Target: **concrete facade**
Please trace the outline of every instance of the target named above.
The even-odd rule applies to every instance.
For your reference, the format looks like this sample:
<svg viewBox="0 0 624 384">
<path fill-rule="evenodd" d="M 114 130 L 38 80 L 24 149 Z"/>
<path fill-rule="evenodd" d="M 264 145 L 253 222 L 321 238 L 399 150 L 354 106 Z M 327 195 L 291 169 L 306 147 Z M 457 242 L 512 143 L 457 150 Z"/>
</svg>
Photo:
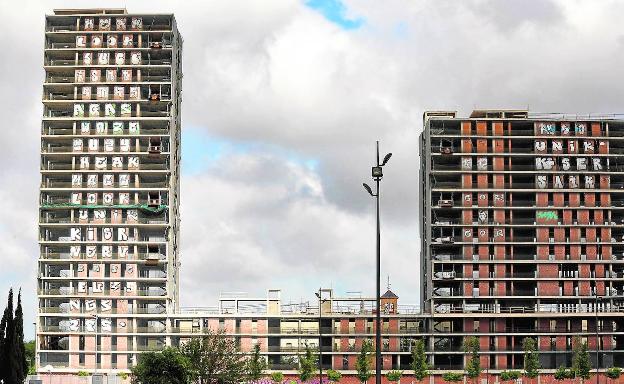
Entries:
<svg viewBox="0 0 624 384">
<path fill-rule="evenodd" d="M 181 61 L 182 40 L 173 15 L 129 14 L 123 9 L 56 10 L 45 18 L 45 32 L 43 104 L 44 108 L 41 135 L 41 171 L 38 280 L 37 350 L 39 371 L 50 365 L 55 373 L 75 373 L 79 371 L 126 371 L 134 362 L 139 351 L 161 348 L 166 342 L 158 333 L 166 327 L 162 316 L 178 312 L 179 177 L 180 139 Z"/>
</svg>

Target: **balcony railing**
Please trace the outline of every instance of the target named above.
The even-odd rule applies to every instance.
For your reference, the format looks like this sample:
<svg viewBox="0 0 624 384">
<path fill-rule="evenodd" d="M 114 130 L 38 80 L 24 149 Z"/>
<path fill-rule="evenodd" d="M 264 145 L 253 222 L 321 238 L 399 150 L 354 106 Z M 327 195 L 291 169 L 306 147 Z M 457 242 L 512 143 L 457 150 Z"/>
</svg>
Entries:
<svg viewBox="0 0 624 384">
<path fill-rule="evenodd" d="M 55 260 L 66 260 L 70 261 L 78 259 L 79 260 L 91 260 L 94 262 L 100 262 L 108 260 L 113 261 L 124 261 L 131 262 L 139 260 L 151 260 L 166 261 L 166 255 L 158 253 L 129 253 L 127 258 L 119 259 L 117 254 L 113 254 L 113 257 L 109 258 L 102 258 L 102 254 L 97 254 L 94 258 L 88 257 L 86 253 L 80 253 L 75 257 L 71 257 L 69 252 L 64 253 L 56 252 L 47 252 L 40 255 L 42 260 L 48 259 Z"/>
</svg>

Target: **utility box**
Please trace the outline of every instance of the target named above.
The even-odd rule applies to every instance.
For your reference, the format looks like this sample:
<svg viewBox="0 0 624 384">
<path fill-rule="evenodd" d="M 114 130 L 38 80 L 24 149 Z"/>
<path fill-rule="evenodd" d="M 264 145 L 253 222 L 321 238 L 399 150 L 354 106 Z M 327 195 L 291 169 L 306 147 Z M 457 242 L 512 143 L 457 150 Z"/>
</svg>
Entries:
<svg viewBox="0 0 624 384">
<path fill-rule="evenodd" d="M 92 377 L 91 383 L 94 384 L 105 384 L 104 376 L 100 374 L 94 374 Z"/>
</svg>

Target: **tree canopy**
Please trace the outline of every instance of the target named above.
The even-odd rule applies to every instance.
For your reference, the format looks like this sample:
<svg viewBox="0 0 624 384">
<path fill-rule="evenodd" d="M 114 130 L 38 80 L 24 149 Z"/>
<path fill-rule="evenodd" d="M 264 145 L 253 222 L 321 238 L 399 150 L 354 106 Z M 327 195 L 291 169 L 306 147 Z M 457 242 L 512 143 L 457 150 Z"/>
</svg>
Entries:
<svg viewBox="0 0 624 384">
<path fill-rule="evenodd" d="M 306 343 L 305 351 L 304 355 L 299 356 L 299 376 L 302 382 L 308 381 L 314 374 L 316 368 L 317 362 L 317 358 L 313 353 L 310 347 Z"/>
<path fill-rule="evenodd" d="M 428 370 L 430 367 L 427 361 L 425 350 L 425 345 L 423 340 L 418 340 L 414 342 L 412 349 L 412 357 L 411 368 L 414 372 L 415 379 L 422 380 L 429 374 Z"/>
<path fill-rule="evenodd" d="M 226 384 L 241 383 L 247 376 L 247 361 L 240 352 L 233 339 L 225 336 L 224 332 L 214 332 L 210 331 L 204 337 L 191 339 L 188 343 L 184 344 L 181 349 L 182 353 L 191 363 L 191 374 L 192 378 L 201 384 L 213 383 Z"/>
<path fill-rule="evenodd" d="M 356 375 L 362 383 L 366 383 L 368 379 L 372 376 L 371 369 L 371 353 L 373 349 L 371 340 L 364 340 L 361 349 L 360 353 L 357 358 L 356 363 Z"/>
<path fill-rule="evenodd" d="M 467 359 L 465 370 L 468 377 L 475 379 L 479 376 L 482 370 L 480 363 L 480 359 L 479 354 L 480 350 L 479 339 L 473 336 L 466 338 L 464 345 L 464 351 L 468 354 Z"/>
<path fill-rule="evenodd" d="M 588 350 L 587 343 L 583 341 L 577 336 L 574 341 L 574 352 L 572 362 L 572 371 L 574 375 L 584 380 L 590 378 L 591 362 Z"/>
<path fill-rule="evenodd" d="M 159 352 L 145 352 L 140 355 L 137 364 L 132 369 L 132 384 L 187 384 L 191 382 L 191 372 L 189 360 L 178 349 L 169 347 Z"/>
<path fill-rule="evenodd" d="M 265 359 L 261 356 L 260 351 L 260 345 L 255 343 L 252 354 L 247 362 L 247 370 L 248 376 L 250 380 L 258 380 L 263 376 L 264 372 L 267 368 L 267 364 Z"/>
<path fill-rule="evenodd" d="M 523 338 L 522 344 L 524 352 L 524 375 L 530 378 L 536 378 L 539 374 L 539 370 L 541 367 L 537 350 L 537 344 L 535 339 L 529 337 Z"/>
</svg>

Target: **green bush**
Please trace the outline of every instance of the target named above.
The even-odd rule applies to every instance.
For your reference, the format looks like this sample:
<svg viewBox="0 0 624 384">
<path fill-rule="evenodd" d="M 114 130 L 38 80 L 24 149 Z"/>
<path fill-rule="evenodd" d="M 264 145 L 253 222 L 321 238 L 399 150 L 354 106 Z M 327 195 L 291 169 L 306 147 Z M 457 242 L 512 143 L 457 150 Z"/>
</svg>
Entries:
<svg viewBox="0 0 624 384">
<path fill-rule="evenodd" d="M 122 380 L 126 380 L 129 376 L 128 373 L 124 372 L 121 372 L 116 375 L 122 379 Z"/>
<path fill-rule="evenodd" d="M 330 382 L 338 382 L 342 378 L 342 374 L 340 372 L 330 369 L 327 372 L 327 377 Z"/>
<path fill-rule="evenodd" d="M 569 369 L 564 366 L 560 366 L 556 371 L 554 374 L 554 378 L 557 380 L 562 380 L 574 378 L 574 372 L 570 369 Z"/>
<path fill-rule="evenodd" d="M 402 371 L 396 370 L 392 370 L 388 372 L 387 371 L 386 377 L 389 382 L 398 382 L 400 379 L 403 373 Z"/>
<path fill-rule="evenodd" d="M 605 373 L 608 378 L 614 379 L 618 379 L 620 376 L 622 372 L 622 369 L 618 367 L 614 367 L 607 369 Z"/>
<path fill-rule="evenodd" d="M 79 377 L 85 377 L 89 376 L 89 373 L 85 371 L 79 371 L 78 374 Z"/>
<path fill-rule="evenodd" d="M 270 376 L 272 381 L 277 384 L 281 384 L 283 382 L 284 378 L 284 376 L 282 372 L 272 372 Z"/>
<path fill-rule="evenodd" d="M 521 377 L 521 372 L 512 370 L 513 371 L 505 371 L 501 372 L 500 377 L 502 381 L 516 380 Z"/>
<path fill-rule="evenodd" d="M 448 373 L 444 373 L 442 377 L 444 381 L 449 382 L 458 382 L 463 380 L 463 375 L 462 373 L 454 372 L 446 372 Z"/>
</svg>

